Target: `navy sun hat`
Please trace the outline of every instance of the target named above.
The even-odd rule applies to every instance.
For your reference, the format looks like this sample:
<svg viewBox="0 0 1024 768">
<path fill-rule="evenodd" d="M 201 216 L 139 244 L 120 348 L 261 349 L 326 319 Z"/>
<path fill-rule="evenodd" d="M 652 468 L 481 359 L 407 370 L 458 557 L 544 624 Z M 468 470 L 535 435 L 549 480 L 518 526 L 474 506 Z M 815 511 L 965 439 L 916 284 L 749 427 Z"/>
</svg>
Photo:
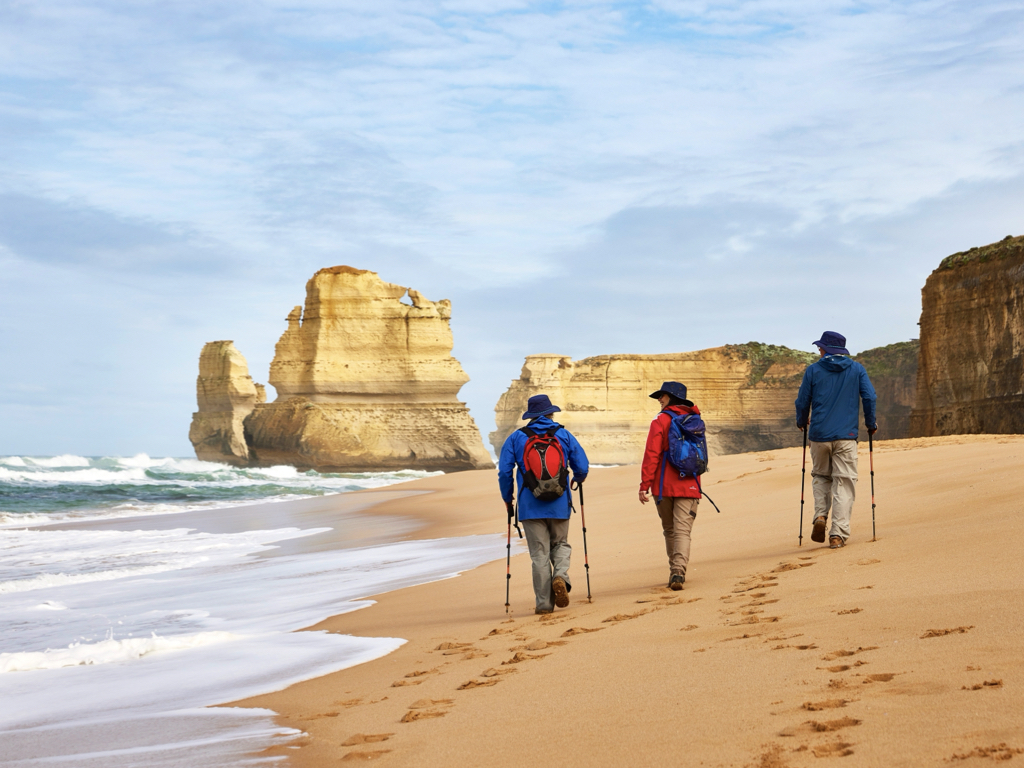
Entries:
<svg viewBox="0 0 1024 768">
<path fill-rule="evenodd" d="M 846 346 L 846 337 L 836 332 L 831 331 L 827 331 L 822 334 L 821 338 L 812 344 L 823 349 L 829 354 L 851 355 Z"/>
<path fill-rule="evenodd" d="M 562 410 L 557 406 L 553 405 L 546 394 L 539 394 L 529 398 L 526 412 L 522 415 L 522 419 L 534 419 Z"/>
<path fill-rule="evenodd" d="M 684 405 L 693 406 L 693 402 L 687 399 L 687 387 L 681 383 L 672 381 L 665 381 L 662 385 L 660 389 L 649 396 L 654 399 L 659 399 L 664 395 L 669 395 L 682 400 Z"/>
</svg>

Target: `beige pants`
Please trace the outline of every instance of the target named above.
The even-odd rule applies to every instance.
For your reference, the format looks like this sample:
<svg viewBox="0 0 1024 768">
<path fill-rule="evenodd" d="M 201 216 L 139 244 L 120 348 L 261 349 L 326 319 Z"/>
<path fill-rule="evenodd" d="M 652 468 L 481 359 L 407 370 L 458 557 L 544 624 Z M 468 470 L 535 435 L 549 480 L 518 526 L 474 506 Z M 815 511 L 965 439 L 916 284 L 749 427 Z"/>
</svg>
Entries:
<svg viewBox="0 0 1024 768">
<path fill-rule="evenodd" d="M 829 442 L 809 442 L 812 461 L 812 484 L 814 499 L 815 518 L 827 518 L 831 508 L 832 520 L 829 537 L 840 537 L 844 542 L 850 537 L 850 522 L 858 477 L 857 464 L 857 440 L 837 440 Z"/>
<path fill-rule="evenodd" d="M 699 499 L 676 497 L 665 497 L 656 505 L 661 519 L 671 573 L 685 576 L 689 560 L 691 544 L 691 529 L 696 516 Z"/>
<path fill-rule="evenodd" d="M 532 575 L 537 610 L 554 610 L 554 595 L 552 589 L 552 579 L 557 575 L 565 580 L 568 589 L 572 589 L 568 573 L 570 562 L 571 548 L 567 541 L 570 520 L 546 519 L 521 520 L 532 563 Z"/>
</svg>

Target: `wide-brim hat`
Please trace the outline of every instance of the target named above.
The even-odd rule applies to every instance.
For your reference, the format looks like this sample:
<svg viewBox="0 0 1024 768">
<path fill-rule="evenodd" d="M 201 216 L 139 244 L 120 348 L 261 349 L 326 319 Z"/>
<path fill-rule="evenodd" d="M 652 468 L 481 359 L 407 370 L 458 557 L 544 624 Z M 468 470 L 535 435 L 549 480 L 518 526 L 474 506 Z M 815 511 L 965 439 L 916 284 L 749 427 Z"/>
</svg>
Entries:
<svg viewBox="0 0 1024 768">
<path fill-rule="evenodd" d="M 829 354 L 851 355 L 849 351 L 846 347 L 846 337 L 836 332 L 827 331 L 822 334 L 821 338 L 812 344 L 823 349 Z"/>
<path fill-rule="evenodd" d="M 693 402 L 687 399 L 687 387 L 681 383 L 672 381 L 667 381 L 662 384 L 660 389 L 649 396 L 653 399 L 659 399 L 664 395 L 675 397 L 682 401 L 684 405 L 693 406 Z"/>
<path fill-rule="evenodd" d="M 560 408 L 552 404 L 548 396 L 544 394 L 529 397 L 527 411 L 522 415 L 522 419 L 534 419 L 556 412 L 560 412 Z"/>
</svg>

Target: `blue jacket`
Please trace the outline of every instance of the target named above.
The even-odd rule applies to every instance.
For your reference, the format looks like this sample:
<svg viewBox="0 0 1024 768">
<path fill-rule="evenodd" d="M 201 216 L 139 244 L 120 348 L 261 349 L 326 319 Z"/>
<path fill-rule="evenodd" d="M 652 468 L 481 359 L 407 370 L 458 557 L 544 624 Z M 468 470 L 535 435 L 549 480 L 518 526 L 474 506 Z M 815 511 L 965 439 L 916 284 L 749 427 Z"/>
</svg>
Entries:
<svg viewBox="0 0 1024 768">
<path fill-rule="evenodd" d="M 550 501 L 542 501 L 535 498 L 530 490 L 524 488 L 523 453 L 528 436 L 519 429 L 508 437 L 503 445 L 499 459 L 498 476 L 502 499 L 507 502 L 513 501 L 513 468 L 517 468 L 516 477 L 519 519 L 568 519 L 570 515 L 570 504 L 571 490 L 567 489 L 560 498 Z M 529 422 L 528 426 L 537 431 L 544 431 L 559 426 L 555 435 L 561 443 L 567 462 L 573 473 L 573 478 L 582 481 L 589 471 L 589 462 L 583 449 L 573 435 L 545 415 Z"/>
<path fill-rule="evenodd" d="M 827 355 L 808 367 L 805 371 L 795 404 L 797 425 L 802 428 L 807 424 L 809 413 L 811 417 L 808 439 L 817 442 L 829 442 L 835 440 L 858 438 L 859 399 L 863 404 L 865 424 L 870 429 L 876 428 L 875 406 L 876 393 L 863 366 L 847 357 L 839 355 Z"/>
</svg>

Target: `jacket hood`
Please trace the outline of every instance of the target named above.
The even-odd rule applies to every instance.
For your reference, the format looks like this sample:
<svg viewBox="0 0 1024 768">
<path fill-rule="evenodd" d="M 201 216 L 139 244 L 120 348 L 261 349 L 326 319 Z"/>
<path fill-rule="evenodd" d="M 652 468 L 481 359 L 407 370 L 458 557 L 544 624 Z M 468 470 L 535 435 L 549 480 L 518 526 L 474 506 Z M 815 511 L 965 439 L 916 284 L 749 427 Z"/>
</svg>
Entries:
<svg viewBox="0 0 1024 768">
<path fill-rule="evenodd" d="M 827 355 L 819 360 L 818 364 L 827 371 L 838 373 L 848 369 L 854 362 L 848 357 L 837 355 Z"/>
<path fill-rule="evenodd" d="M 547 430 L 556 425 L 561 426 L 561 425 L 551 419 L 547 415 L 536 418 L 530 421 L 526 426 L 539 431 Z"/>
<path fill-rule="evenodd" d="M 699 408 L 696 406 L 675 405 L 665 408 L 662 412 L 668 412 L 681 415 L 694 414 L 700 415 Z"/>
</svg>

